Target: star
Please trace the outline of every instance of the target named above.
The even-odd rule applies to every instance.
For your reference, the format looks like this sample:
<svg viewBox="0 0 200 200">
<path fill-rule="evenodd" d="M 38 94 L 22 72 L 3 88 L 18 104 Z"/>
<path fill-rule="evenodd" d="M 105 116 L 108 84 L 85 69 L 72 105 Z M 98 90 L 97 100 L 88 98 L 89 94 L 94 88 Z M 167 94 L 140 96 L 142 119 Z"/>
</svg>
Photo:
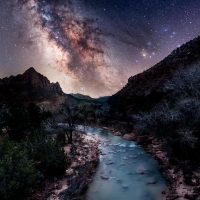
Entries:
<svg viewBox="0 0 200 200">
<path fill-rule="evenodd" d="M 178 47 L 184 43 L 196 37 L 200 34 L 200 0 L 195 0 L 190 3 L 185 0 L 154 1 L 150 2 L 146 0 L 142 1 L 134 0 L 130 1 L 116 0 L 107 1 L 91 0 L 84 1 L 80 0 L 75 1 L 57 0 L 28 0 L 24 1 L 12 1 L 8 3 L 2 3 L 0 7 L 0 69 L 3 74 L 8 76 L 18 72 L 20 73 L 31 66 L 48 77 L 50 81 L 59 82 L 64 92 L 69 93 L 75 93 L 83 91 L 89 95 L 95 97 L 107 95 L 111 95 L 121 89 L 121 84 L 130 78 L 129 77 L 141 72 L 151 67 L 160 61 Z M 15 70 L 13 73 L 13 66 L 15 66 Z M 113 85 L 116 81 L 119 84 Z"/>
</svg>

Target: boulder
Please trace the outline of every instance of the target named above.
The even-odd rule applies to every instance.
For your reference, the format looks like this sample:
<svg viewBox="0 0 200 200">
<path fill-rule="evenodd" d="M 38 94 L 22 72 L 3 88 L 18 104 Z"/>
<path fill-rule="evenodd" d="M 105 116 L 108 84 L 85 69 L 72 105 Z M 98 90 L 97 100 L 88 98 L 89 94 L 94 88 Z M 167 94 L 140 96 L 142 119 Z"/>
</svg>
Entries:
<svg viewBox="0 0 200 200">
<path fill-rule="evenodd" d="M 132 132 L 131 134 L 127 134 L 123 135 L 123 138 L 127 140 L 135 140 L 136 139 L 134 134 Z"/>
<path fill-rule="evenodd" d="M 118 131 L 113 133 L 115 134 L 113 135 L 118 136 L 122 136 L 122 133 Z"/>
<path fill-rule="evenodd" d="M 109 178 L 105 176 L 101 176 L 102 179 L 106 180 L 110 179 Z"/>
<path fill-rule="evenodd" d="M 111 161 L 106 164 L 109 165 L 110 165 L 114 163 L 114 162 Z"/>
<path fill-rule="evenodd" d="M 155 181 L 151 181 L 146 184 L 156 184 L 156 182 Z"/>
</svg>

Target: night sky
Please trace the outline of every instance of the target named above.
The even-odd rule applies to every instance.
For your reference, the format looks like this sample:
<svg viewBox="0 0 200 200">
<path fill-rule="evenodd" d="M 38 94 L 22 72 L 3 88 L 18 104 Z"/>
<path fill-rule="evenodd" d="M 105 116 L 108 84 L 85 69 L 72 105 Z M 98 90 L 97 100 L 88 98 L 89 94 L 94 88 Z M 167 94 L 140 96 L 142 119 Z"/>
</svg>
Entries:
<svg viewBox="0 0 200 200">
<path fill-rule="evenodd" d="M 0 78 L 7 76 L 23 73 L 28 68 L 33 67 L 39 72 L 48 77 L 50 81 L 59 82 L 64 92 L 69 93 L 82 93 L 95 97 L 114 94 L 126 84 L 129 77 L 141 72 L 152 66 L 161 60 L 182 44 L 200 35 L 200 0 L 89 0 L 0 0 Z"/>
</svg>

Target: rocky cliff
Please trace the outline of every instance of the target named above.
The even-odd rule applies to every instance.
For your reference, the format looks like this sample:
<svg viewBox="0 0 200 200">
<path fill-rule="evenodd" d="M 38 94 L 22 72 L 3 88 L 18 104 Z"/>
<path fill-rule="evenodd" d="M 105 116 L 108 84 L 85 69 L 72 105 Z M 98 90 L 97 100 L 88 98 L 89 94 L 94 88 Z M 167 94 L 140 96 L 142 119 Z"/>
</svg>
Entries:
<svg viewBox="0 0 200 200">
<path fill-rule="evenodd" d="M 175 50 L 168 56 L 163 60 L 154 66 L 147 70 L 141 73 L 129 78 L 127 85 L 114 95 L 108 100 L 109 104 L 115 109 L 126 110 L 133 110 L 138 108 L 136 107 L 141 107 L 145 104 L 147 105 L 158 102 L 163 96 L 162 91 L 163 86 L 166 81 L 172 78 L 173 74 L 181 68 L 187 68 L 196 63 L 200 62 L 200 36 L 194 39 L 181 46 Z"/>
<path fill-rule="evenodd" d="M 52 100 L 63 96 L 64 94 L 58 82 L 56 83 L 50 83 L 50 82 L 47 77 L 44 76 L 39 73 L 33 68 L 31 67 L 22 74 L 20 74 L 16 76 L 11 76 L 7 78 L 0 79 L 0 101 L 28 101 L 32 99 L 36 100 L 37 101 Z"/>
</svg>

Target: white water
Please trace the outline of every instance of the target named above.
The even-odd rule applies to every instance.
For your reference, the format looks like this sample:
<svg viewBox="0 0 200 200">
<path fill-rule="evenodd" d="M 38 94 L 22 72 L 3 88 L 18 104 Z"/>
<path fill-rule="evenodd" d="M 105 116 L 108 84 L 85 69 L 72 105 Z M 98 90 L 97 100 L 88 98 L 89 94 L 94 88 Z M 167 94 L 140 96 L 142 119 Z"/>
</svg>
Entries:
<svg viewBox="0 0 200 200">
<path fill-rule="evenodd" d="M 114 135 L 108 131 L 93 127 L 87 129 L 87 134 L 90 135 L 92 134 L 101 137 L 103 141 L 102 142 L 99 147 L 106 155 L 100 156 L 100 163 L 97 171 L 94 176 L 87 193 L 87 200 L 161 200 L 167 198 L 161 192 L 167 190 L 167 186 L 166 182 L 162 176 L 158 169 L 158 163 L 153 157 L 148 154 L 139 146 L 135 142 L 126 140 L 120 137 Z M 107 177 L 109 179 L 107 180 L 102 179 L 101 176 Z M 156 184 L 146 184 L 149 182 L 154 182 L 155 180 Z"/>
</svg>

